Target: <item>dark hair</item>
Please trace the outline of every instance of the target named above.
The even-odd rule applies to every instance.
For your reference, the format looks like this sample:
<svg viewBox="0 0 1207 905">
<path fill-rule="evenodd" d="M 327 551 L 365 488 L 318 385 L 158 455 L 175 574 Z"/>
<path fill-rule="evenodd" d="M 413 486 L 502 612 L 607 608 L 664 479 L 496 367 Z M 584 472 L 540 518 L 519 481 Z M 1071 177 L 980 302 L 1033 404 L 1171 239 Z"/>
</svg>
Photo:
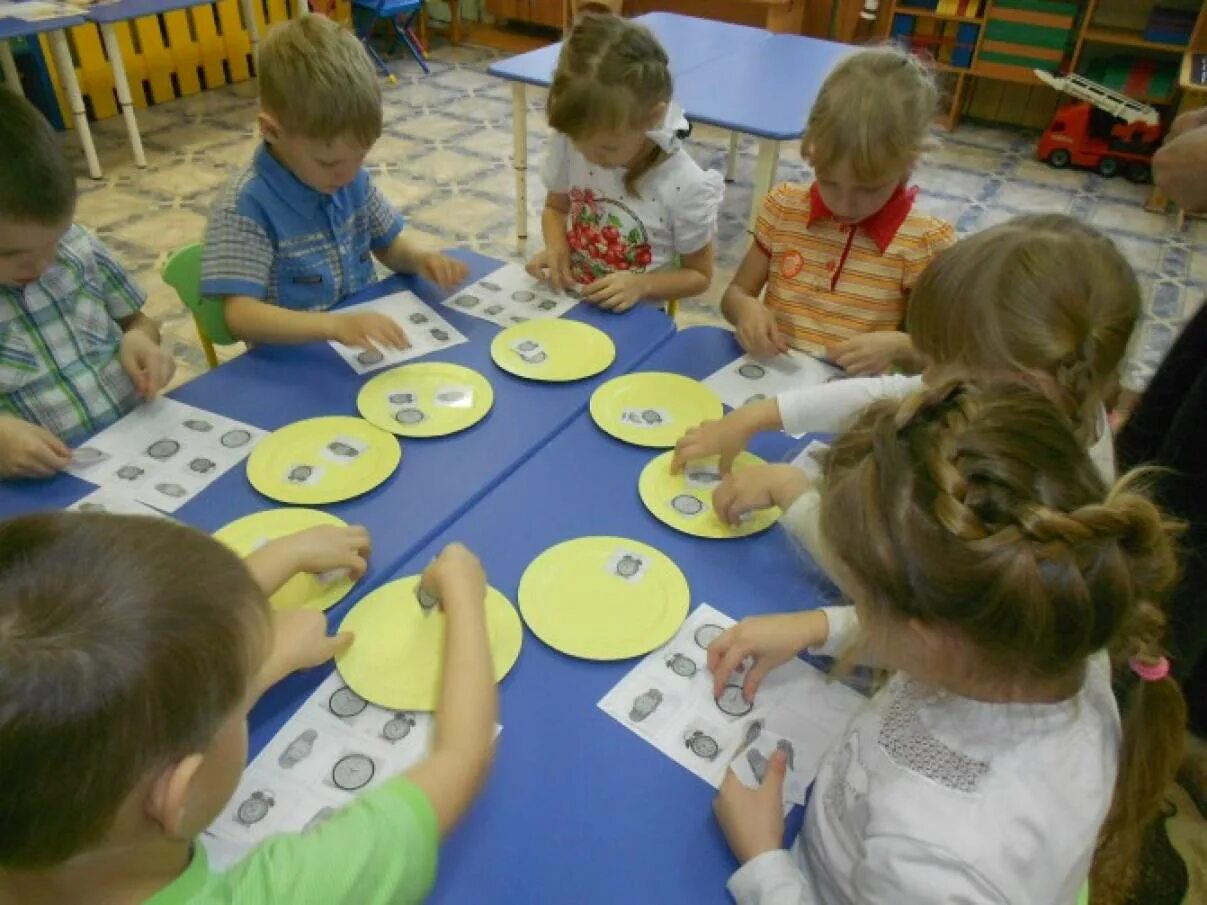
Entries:
<svg viewBox="0 0 1207 905">
<path fill-rule="evenodd" d="M 59 224 L 73 215 L 76 201 L 75 176 L 61 148 L 57 135 L 42 114 L 23 98 L 8 90 L 0 90 L 0 169 L 0 219 L 49 225 Z"/>
<path fill-rule="evenodd" d="M 156 518 L 63 512 L 25 516 L 0 523 L 0 774 L 7 782 L 0 804 L 0 868 L 31 870 L 53 867 L 103 840 L 124 800 L 148 775 L 191 753 L 205 750 L 222 724 L 242 700 L 267 638 L 267 601 L 236 554 L 197 530 Z"/>
<path fill-rule="evenodd" d="M 1114 799 L 1100 834 L 1092 877 L 1095 900 L 1122 901 L 1131 885 L 1143 830 L 1158 813 L 1162 797 L 1180 762 L 1186 707 L 1174 678 L 1137 683 L 1128 661 L 1159 662 L 1165 617 L 1159 603 L 1177 573 L 1172 535 L 1178 530 L 1142 492 L 1139 473 L 1128 475 L 1108 489 L 1074 432 L 1071 420 L 1048 397 L 1020 383 L 964 382 L 948 383 L 905 399 L 873 403 L 834 444 L 827 462 L 821 512 L 822 535 L 849 575 L 867 631 L 884 631 L 896 619 L 912 619 L 958 632 L 976 648 L 979 663 L 994 676 L 1051 679 L 1076 675 L 1090 656 L 1105 649 L 1110 653 L 1120 688 L 1123 741 Z"/>
</svg>

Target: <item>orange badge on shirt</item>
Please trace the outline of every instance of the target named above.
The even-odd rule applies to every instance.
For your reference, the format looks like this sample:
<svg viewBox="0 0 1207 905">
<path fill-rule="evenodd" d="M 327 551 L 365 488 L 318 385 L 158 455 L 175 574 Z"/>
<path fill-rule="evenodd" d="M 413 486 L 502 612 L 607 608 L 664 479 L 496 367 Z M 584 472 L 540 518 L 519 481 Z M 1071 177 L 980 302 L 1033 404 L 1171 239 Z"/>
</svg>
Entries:
<svg viewBox="0 0 1207 905">
<path fill-rule="evenodd" d="M 788 278 L 792 278 L 798 275 L 804 267 L 804 261 L 802 255 L 797 251 L 793 250 L 784 255 L 780 267 L 782 275 Z"/>
</svg>

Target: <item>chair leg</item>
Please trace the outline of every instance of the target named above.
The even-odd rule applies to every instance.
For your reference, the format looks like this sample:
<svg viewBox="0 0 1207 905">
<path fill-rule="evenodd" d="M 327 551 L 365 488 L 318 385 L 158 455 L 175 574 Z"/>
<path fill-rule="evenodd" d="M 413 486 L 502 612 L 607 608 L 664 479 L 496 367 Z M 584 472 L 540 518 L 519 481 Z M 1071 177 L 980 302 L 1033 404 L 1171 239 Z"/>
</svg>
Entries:
<svg viewBox="0 0 1207 905">
<path fill-rule="evenodd" d="M 205 332 L 199 319 L 194 314 L 193 319 L 204 354 L 208 364 L 211 369 L 216 368 L 219 364 L 213 343 Z"/>
<path fill-rule="evenodd" d="M 397 79 L 389 70 L 381 56 L 372 45 L 371 39 L 373 28 L 376 23 L 376 19 L 370 21 L 367 27 L 363 30 L 357 32 L 359 39 L 382 75 L 386 77 L 391 84 L 397 84 Z"/>
<path fill-rule="evenodd" d="M 418 63 L 425 74 L 430 74 L 430 70 L 425 59 L 425 55 L 412 36 L 411 30 L 418 15 L 418 11 L 410 15 L 404 24 L 400 26 L 396 19 L 393 23 L 396 38 L 404 44 Z"/>
</svg>

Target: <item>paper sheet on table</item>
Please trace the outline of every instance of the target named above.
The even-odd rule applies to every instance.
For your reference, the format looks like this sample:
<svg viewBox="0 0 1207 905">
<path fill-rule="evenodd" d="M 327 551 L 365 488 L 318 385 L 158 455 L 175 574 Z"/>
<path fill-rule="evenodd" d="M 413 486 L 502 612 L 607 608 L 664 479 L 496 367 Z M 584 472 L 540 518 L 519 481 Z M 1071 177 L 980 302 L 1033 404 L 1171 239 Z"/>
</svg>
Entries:
<svg viewBox="0 0 1207 905">
<path fill-rule="evenodd" d="M 153 516 L 161 518 L 171 518 L 161 512 L 124 494 L 101 488 L 78 500 L 66 508 L 70 511 Z"/>
<path fill-rule="evenodd" d="M 736 409 L 747 403 L 774 397 L 780 393 L 798 387 L 816 385 L 845 378 L 845 373 L 840 369 L 801 352 L 794 350 L 763 362 L 748 356 L 743 356 L 721 368 L 702 382 L 714 391 L 726 405 Z"/>
<path fill-rule="evenodd" d="M 79 7 L 57 2 L 44 2 L 44 0 L 25 0 L 25 2 L 0 2 L 0 18 L 14 18 L 26 21 L 34 21 L 51 18 L 79 15 L 81 11 Z"/>
<path fill-rule="evenodd" d="M 693 611 L 670 643 L 648 655 L 598 702 L 598 706 L 682 766 L 718 788 L 732 761 L 741 779 L 760 772 L 781 740 L 791 747 L 785 786 L 785 804 L 803 804 L 806 790 L 815 777 L 821 757 L 841 738 L 865 698 L 797 658 L 771 671 L 760 686 L 754 704 L 743 700 L 736 673 L 720 699 L 713 698 L 713 679 L 706 662 L 706 645 L 735 622 L 706 603 Z"/>
<path fill-rule="evenodd" d="M 357 373 L 363 374 L 411 360 L 435 351 L 467 342 L 467 338 L 432 308 L 424 303 L 410 291 L 403 291 L 360 304 L 339 309 L 336 313 L 340 316 L 353 313 L 375 312 L 392 318 L 404 329 L 411 344 L 407 349 L 398 350 L 385 348 L 368 350 L 347 346 L 335 341 L 329 343 Z"/>
<path fill-rule="evenodd" d="M 410 769 L 425 756 L 434 738 L 434 717 L 429 713 L 389 711 L 366 702 L 347 687 L 338 672 L 331 674 L 262 750 L 246 770 L 230 801 L 202 838 L 211 864 L 218 870 L 230 865 L 272 834 L 305 832 L 363 793 Z"/>
<path fill-rule="evenodd" d="M 508 263 L 476 283 L 454 294 L 444 301 L 444 305 L 460 312 L 506 327 L 529 320 L 560 317 L 576 305 L 578 300 L 576 295 L 557 291 L 528 274 L 520 265 Z"/>
<path fill-rule="evenodd" d="M 66 471 L 107 491 L 109 495 L 145 504 L 163 512 L 174 512 L 242 460 L 267 432 L 260 429 L 163 396 L 140 406 L 73 451 L 72 463 Z"/>
</svg>

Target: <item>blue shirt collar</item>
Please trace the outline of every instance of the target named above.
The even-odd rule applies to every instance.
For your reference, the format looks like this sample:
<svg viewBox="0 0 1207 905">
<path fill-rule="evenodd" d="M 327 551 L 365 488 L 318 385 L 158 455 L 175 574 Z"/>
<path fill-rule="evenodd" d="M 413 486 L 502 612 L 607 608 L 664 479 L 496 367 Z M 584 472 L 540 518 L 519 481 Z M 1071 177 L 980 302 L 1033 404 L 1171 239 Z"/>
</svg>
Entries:
<svg viewBox="0 0 1207 905">
<path fill-rule="evenodd" d="M 306 185 L 271 153 L 267 142 L 262 142 L 255 153 L 254 166 L 257 174 L 277 197 L 302 216 L 310 216 L 317 210 L 325 210 L 329 202 L 339 202 L 347 189 L 342 189 L 334 195 L 329 196 Z"/>
</svg>

